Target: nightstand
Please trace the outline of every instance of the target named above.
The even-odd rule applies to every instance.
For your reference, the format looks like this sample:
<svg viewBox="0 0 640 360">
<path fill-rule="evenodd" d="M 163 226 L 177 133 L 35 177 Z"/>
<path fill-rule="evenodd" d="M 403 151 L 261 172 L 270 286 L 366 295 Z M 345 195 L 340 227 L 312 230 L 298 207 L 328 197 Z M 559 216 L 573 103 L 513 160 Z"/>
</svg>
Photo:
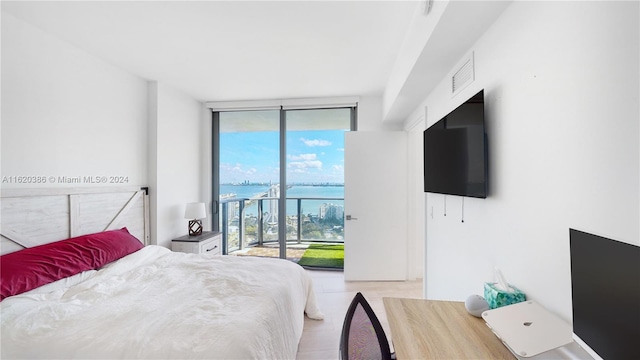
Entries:
<svg viewBox="0 0 640 360">
<path fill-rule="evenodd" d="M 201 235 L 193 236 L 186 235 L 172 240 L 171 249 L 173 251 L 189 253 L 221 255 L 222 233 L 209 231 L 203 231 Z"/>
</svg>

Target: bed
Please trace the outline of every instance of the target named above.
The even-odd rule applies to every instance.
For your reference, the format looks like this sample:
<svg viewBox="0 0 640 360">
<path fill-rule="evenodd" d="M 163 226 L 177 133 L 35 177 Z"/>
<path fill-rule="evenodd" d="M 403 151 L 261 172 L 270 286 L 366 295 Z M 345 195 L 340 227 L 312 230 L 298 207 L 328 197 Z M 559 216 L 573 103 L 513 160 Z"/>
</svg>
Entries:
<svg viewBox="0 0 640 360">
<path fill-rule="evenodd" d="M 305 314 L 312 319 L 322 319 L 323 315 L 317 307 L 311 280 L 300 266 L 287 260 L 177 253 L 163 247 L 152 245 L 144 246 L 146 225 L 136 226 L 144 232 L 138 236 L 126 226 L 120 228 L 100 225 L 98 232 L 73 236 L 65 241 L 37 241 L 45 244 L 33 245 L 36 235 L 21 235 L 13 225 L 5 226 L 6 197 L 3 192 L 3 241 L 13 241 L 12 236 L 32 245 L 2 256 L 2 299 L 0 303 L 1 325 L 1 358 L 125 358 L 152 359 L 162 358 L 275 359 L 294 359 L 302 332 Z M 124 197 L 121 210 L 114 211 L 116 218 L 128 204 L 132 210 L 131 198 L 142 196 L 142 213 L 146 213 L 144 195 L 138 195 L 139 189 Z M 6 273 L 16 274 L 26 272 L 22 281 L 11 279 Z M 12 210 L 17 211 L 17 201 L 10 201 Z M 84 211 L 67 211 L 73 217 Z"/>
</svg>

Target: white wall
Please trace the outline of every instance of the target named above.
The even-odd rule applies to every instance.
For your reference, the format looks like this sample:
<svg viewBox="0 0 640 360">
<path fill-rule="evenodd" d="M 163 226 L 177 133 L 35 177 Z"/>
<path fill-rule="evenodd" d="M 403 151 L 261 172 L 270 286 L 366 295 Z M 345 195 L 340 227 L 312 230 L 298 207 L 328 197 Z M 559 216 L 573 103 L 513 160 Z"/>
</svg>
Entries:
<svg viewBox="0 0 640 360">
<path fill-rule="evenodd" d="M 424 192 L 424 174 L 423 170 L 424 154 L 422 149 L 423 145 L 423 132 L 425 128 L 425 121 L 424 116 L 418 116 L 417 120 L 404 127 L 408 134 L 407 139 L 408 152 L 407 193 L 408 196 L 407 203 L 408 208 L 407 237 L 408 244 L 407 249 L 407 273 L 409 279 L 424 279 L 425 223 L 425 202 L 422 196 Z"/>
<path fill-rule="evenodd" d="M 149 185 L 151 197 L 151 243 L 170 247 L 171 238 L 187 234 L 187 220 L 183 217 L 186 202 L 203 201 L 201 173 L 203 107 L 201 103 L 171 87 L 142 79 L 91 55 L 8 14 L 2 13 L 2 179 L 7 179 L 2 188 L 102 186 L 118 184 L 72 183 L 60 183 L 59 177 L 110 176 L 123 176 L 127 178 L 127 185 Z M 35 184 L 15 184 L 10 179 L 18 176 L 44 176 L 48 182 Z"/>
<path fill-rule="evenodd" d="M 6 13 L 2 13 L 2 160 L 3 188 L 82 186 L 96 186 L 89 183 L 61 184 L 57 177 L 112 176 L 125 176 L 129 185 L 144 185 L 147 180 L 147 133 L 146 82 L 96 58 Z M 20 176 L 40 176 L 46 178 L 46 183 L 32 184 L 17 183 L 11 178 Z"/>
<path fill-rule="evenodd" d="M 426 194 L 426 219 L 425 294 L 426 298 L 463 300 L 470 294 L 483 294 L 482 283 L 493 280 L 493 266 L 501 268 L 508 281 L 522 289 L 527 295 L 568 320 L 571 316 L 569 228 L 575 228 L 634 244 L 640 244 L 640 136 L 639 11 L 637 2 L 514 2 L 470 50 L 475 54 L 476 80 L 456 97 L 450 96 L 450 79 L 446 77 L 405 122 L 415 122 L 426 111 L 427 126 L 432 124 L 480 89 L 485 89 L 486 121 L 489 145 L 489 197 L 485 199 L 465 198 L 463 209 L 462 197 Z M 422 151 L 422 143 L 414 145 L 414 152 Z"/>
<path fill-rule="evenodd" d="M 151 82 L 149 86 L 151 114 L 149 119 L 151 132 L 150 149 L 149 173 L 151 196 L 151 227 L 156 231 L 151 232 L 152 243 L 167 247 L 171 247 L 171 240 L 176 237 L 186 235 L 188 230 L 188 220 L 184 219 L 185 203 L 206 201 L 202 195 L 201 175 L 202 169 L 201 133 L 202 103 L 163 83 Z"/>
<path fill-rule="evenodd" d="M 394 124 L 384 123 L 382 117 L 383 106 L 382 103 L 382 97 L 370 96 L 362 96 L 358 103 L 358 131 L 387 131 L 402 130 L 402 124 Z"/>
</svg>

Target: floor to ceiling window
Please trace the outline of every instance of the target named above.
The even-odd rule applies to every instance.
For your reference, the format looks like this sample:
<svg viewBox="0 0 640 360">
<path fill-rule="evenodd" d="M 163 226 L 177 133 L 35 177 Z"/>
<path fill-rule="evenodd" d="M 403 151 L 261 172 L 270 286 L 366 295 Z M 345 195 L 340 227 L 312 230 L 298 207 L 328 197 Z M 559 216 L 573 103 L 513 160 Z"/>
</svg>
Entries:
<svg viewBox="0 0 640 360">
<path fill-rule="evenodd" d="M 314 242 L 343 242 L 344 212 L 344 132 L 355 129 L 355 107 L 344 108 L 238 111 L 214 111 L 213 182 L 213 192 L 217 205 L 218 215 L 214 221 L 214 228 L 223 232 L 224 251 L 228 253 L 256 246 L 266 246 L 279 248 L 280 257 L 285 258 L 286 245 Z"/>
<path fill-rule="evenodd" d="M 222 112 L 218 114 L 219 132 L 217 136 L 219 163 L 214 171 L 219 174 L 217 197 L 220 204 L 220 229 L 224 234 L 227 251 L 235 251 L 259 242 L 278 242 L 278 215 L 280 172 L 280 110 L 268 110 L 266 111 L 252 111 Z"/>
</svg>

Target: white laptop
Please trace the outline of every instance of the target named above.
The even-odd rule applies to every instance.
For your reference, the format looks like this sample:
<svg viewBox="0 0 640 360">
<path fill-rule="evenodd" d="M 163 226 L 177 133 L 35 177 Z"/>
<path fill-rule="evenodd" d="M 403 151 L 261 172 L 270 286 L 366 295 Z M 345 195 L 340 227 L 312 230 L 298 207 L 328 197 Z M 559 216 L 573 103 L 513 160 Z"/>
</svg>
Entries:
<svg viewBox="0 0 640 360">
<path fill-rule="evenodd" d="M 494 333 L 517 357 L 531 357 L 539 354 L 571 343 L 573 334 L 571 325 L 545 309 L 534 301 L 522 302 L 486 311 L 481 314 L 483 318 Z"/>
</svg>

